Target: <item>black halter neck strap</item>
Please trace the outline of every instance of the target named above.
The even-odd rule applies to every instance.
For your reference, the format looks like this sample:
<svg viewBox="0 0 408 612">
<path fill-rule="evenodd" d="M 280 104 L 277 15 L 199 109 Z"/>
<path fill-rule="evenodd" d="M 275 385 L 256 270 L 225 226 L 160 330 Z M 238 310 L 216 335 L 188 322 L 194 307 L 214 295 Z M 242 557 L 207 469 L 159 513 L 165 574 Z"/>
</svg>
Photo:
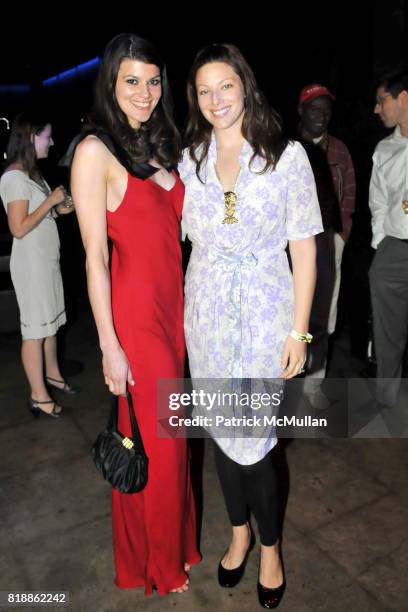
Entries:
<svg viewBox="0 0 408 612">
<path fill-rule="evenodd" d="M 82 139 L 88 135 L 92 134 L 98 137 L 115 157 L 126 169 L 132 176 L 144 180 L 149 178 L 160 169 L 146 162 L 138 162 L 131 160 L 125 149 L 115 141 L 107 131 L 101 128 L 95 128 L 93 129 L 84 130 Z"/>
</svg>

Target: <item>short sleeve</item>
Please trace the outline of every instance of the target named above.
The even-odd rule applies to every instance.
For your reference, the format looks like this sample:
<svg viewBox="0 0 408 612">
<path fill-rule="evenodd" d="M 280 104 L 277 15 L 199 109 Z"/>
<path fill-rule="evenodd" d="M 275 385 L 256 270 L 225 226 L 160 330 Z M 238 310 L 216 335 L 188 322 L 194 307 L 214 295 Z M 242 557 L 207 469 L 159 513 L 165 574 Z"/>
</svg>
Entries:
<svg viewBox="0 0 408 612">
<path fill-rule="evenodd" d="M 294 142 L 287 146 L 290 147 L 290 158 L 288 162 L 287 175 L 287 200 L 286 223 L 287 240 L 301 240 L 323 232 L 323 228 L 315 181 L 312 169 L 306 152 L 300 143 Z"/>
<path fill-rule="evenodd" d="M 0 185 L 0 195 L 5 206 L 9 203 L 18 200 L 30 200 L 32 195 L 30 186 L 28 182 L 27 178 L 23 172 L 15 170 L 15 171 L 6 171 L 1 178 Z"/>
</svg>

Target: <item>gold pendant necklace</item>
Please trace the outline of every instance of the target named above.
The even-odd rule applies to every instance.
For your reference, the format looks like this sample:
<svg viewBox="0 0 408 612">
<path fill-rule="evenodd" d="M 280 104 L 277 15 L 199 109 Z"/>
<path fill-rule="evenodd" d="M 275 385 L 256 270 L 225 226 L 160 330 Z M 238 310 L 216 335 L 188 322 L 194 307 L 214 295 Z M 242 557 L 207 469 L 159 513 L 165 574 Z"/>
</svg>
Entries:
<svg viewBox="0 0 408 612">
<path fill-rule="evenodd" d="M 238 200 L 237 195 L 234 191 L 229 191 L 224 193 L 225 207 L 225 217 L 222 222 L 222 224 L 229 224 L 238 223 L 239 221 L 235 216 L 236 208 Z"/>
<path fill-rule="evenodd" d="M 221 224 L 231 224 L 238 223 L 239 219 L 235 215 L 238 201 L 238 197 L 236 191 L 235 191 L 238 180 L 241 173 L 241 169 L 240 167 L 233 189 L 235 190 L 224 192 L 225 216 Z M 215 171 L 219 182 L 222 186 L 215 164 L 214 165 Z"/>
</svg>

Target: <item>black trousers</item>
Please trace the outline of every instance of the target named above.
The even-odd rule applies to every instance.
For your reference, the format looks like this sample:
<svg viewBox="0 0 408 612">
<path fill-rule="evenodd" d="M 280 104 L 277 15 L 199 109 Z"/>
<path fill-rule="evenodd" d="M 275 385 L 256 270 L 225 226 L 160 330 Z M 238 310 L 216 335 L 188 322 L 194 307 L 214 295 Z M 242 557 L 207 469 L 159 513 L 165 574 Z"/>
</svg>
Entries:
<svg viewBox="0 0 408 612">
<path fill-rule="evenodd" d="M 276 470 L 270 453 L 257 463 L 250 465 L 242 465 L 237 463 L 224 454 L 215 441 L 214 443 L 214 453 L 216 466 L 230 521 L 233 526 L 244 525 L 248 519 L 248 507 L 251 510 L 258 524 L 261 543 L 266 546 L 273 546 L 279 538 L 279 512 L 277 492 L 277 483 Z"/>
<path fill-rule="evenodd" d="M 369 272 L 373 317 L 374 340 L 377 365 L 377 378 L 395 380 L 379 381 L 379 398 L 382 403 L 392 406 L 396 404 L 400 383 L 404 354 L 408 337 L 408 243 L 387 235 L 379 244 Z"/>
</svg>

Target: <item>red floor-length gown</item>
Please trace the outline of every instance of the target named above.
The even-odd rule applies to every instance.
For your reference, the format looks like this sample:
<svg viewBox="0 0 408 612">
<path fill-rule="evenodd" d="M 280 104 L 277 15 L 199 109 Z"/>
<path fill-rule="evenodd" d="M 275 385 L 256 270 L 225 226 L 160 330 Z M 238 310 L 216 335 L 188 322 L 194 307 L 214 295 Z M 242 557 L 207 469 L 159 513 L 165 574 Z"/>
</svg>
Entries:
<svg viewBox="0 0 408 612">
<path fill-rule="evenodd" d="M 196 546 L 195 509 L 189 473 L 188 451 L 186 439 L 157 438 L 157 378 L 182 378 L 184 373 L 183 293 L 179 227 L 185 187 L 178 177 L 173 188 L 168 192 L 150 178 L 143 180 L 128 174 L 128 184 L 124 198 L 117 211 L 107 213 L 108 233 L 113 242 L 111 275 L 112 283 L 112 306 L 115 328 L 121 345 L 129 361 L 136 385 L 130 388 L 135 410 L 149 462 L 148 482 L 144 490 L 135 494 L 122 494 L 116 490 L 112 490 L 112 511 L 114 554 L 116 570 L 115 584 L 121 588 L 145 587 L 145 595 L 151 594 L 154 585 L 161 595 L 185 583 L 184 563 L 195 564 L 201 559 Z M 131 435 L 127 404 L 125 398 L 121 396 L 119 410 L 119 429 L 123 435 Z"/>
</svg>

